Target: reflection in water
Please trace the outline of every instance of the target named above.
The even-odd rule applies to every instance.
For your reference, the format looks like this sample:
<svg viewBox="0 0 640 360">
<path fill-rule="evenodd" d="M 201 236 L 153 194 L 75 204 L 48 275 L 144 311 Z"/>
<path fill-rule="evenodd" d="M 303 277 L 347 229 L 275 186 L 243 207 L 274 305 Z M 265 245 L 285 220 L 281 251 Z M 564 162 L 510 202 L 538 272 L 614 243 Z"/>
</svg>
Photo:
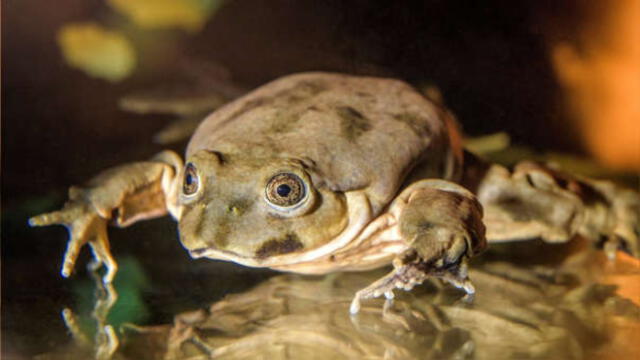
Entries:
<svg viewBox="0 0 640 360">
<path fill-rule="evenodd" d="M 615 286 L 592 282 L 622 277 L 635 284 L 640 277 L 639 265 L 625 257 L 608 266 L 601 251 L 583 251 L 563 262 L 559 269 L 548 266 L 519 266 L 503 261 L 487 261 L 475 265 L 470 273 L 478 292 L 472 304 L 461 301 L 461 292 L 433 281 L 409 293 L 397 291 L 394 303 L 385 305 L 382 300 L 365 301 L 359 315 L 349 316 L 349 305 L 354 293 L 384 272 L 344 273 L 320 277 L 289 275 L 276 276 L 248 291 L 228 296 L 207 308 L 177 315 L 172 325 L 140 326 L 129 324 L 120 327 L 120 346 L 114 355 L 118 342 L 111 326 L 106 323 L 107 314 L 115 299 L 113 288 L 103 286 L 97 277 L 98 300 L 93 313 L 98 330 L 93 351 L 87 337 L 81 332 L 69 310 L 65 310 L 65 318 L 76 342 L 56 354 L 42 355 L 42 359 L 69 358 L 69 353 L 84 358 L 93 354 L 102 359 L 175 359 L 239 358 L 298 359 L 388 359 L 425 358 L 440 359 L 551 358 L 576 359 L 597 357 L 626 358 L 631 355 L 640 329 L 640 308 L 631 301 L 615 294 Z"/>
<path fill-rule="evenodd" d="M 95 261 L 88 266 L 94 271 L 90 272 L 96 285 L 95 290 L 95 301 L 93 310 L 91 316 L 95 321 L 96 328 L 95 335 L 95 342 L 92 343 L 88 338 L 71 309 L 65 308 L 62 312 L 62 316 L 67 327 L 76 342 L 82 346 L 93 344 L 96 359 L 110 359 L 117 350 L 119 346 L 119 341 L 112 325 L 108 323 L 108 315 L 116 303 L 118 295 L 112 283 L 103 283 L 102 278 L 98 273 L 101 264 Z"/>
</svg>

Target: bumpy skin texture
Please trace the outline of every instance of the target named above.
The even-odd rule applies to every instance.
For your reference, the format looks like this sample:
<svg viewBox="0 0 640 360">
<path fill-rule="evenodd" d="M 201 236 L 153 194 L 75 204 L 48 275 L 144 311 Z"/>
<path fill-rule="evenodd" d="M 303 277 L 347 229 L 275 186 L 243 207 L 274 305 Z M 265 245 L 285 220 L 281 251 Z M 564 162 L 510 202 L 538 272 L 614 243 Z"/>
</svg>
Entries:
<svg viewBox="0 0 640 360">
<path fill-rule="evenodd" d="M 567 174 L 557 169 L 531 162 L 523 161 L 510 170 L 502 166 L 479 163 L 477 159 L 465 159 L 467 165 L 462 183 L 476 194 L 485 211 L 483 221 L 487 228 L 487 237 L 489 241 L 496 242 L 540 238 L 547 242 L 566 242 L 577 234 L 603 244 L 608 257 L 613 259 L 617 250 L 622 250 L 640 259 L 640 195 L 632 190 L 617 186 L 610 181 L 595 180 Z"/>
<path fill-rule="evenodd" d="M 62 275 L 69 276 L 80 247 L 88 242 L 94 249 L 95 258 L 109 269 L 104 282 L 110 282 L 117 266 L 109 253 L 105 224 L 109 219 L 121 226 L 169 212 L 179 222 L 180 240 L 192 256 L 227 260 L 246 265 L 303 273 L 320 274 L 336 271 L 365 270 L 393 263 L 394 269 L 390 274 L 357 293 L 350 310 L 357 313 L 360 300 L 383 295 L 392 300 L 394 288 L 410 289 L 431 275 L 443 279 L 473 294 L 474 289 L 467 277 L 466 260 L 486 248 L 485 226 L 489 241 L 538 237 L 551 241 L 566 241 L 578 233 L 591 237 L 608 236 L 638 256 L 638 211 L 638 194 L 611 185 L 573 178 L 543 167 L 524 164 L 512 171 L 475 160 L 462 172 L 463 155 L 456 127 L 448 113 L 401 81 L 323 73 L 308 73 L 288 76 L 265 85 L 214 112 L 202 122 L 188 145 L 185 168 L 178 156 L 168 151 L 147 162 L 130 164 L 100 174 L 84 189 L 71 188 L 69 201 L 61 211 L 33 217 L 31 225 L 64 224 L 70 228 L 70 240 Z"/>
</svg>

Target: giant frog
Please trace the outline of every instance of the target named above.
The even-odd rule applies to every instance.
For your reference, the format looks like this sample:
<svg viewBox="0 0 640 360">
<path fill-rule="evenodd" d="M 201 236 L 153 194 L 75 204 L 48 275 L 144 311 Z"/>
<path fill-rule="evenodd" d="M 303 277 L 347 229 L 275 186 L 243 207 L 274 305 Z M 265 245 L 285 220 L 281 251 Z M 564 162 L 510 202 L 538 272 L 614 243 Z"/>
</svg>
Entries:
<svg viewBox="0 0 640 360">
<path fill-rule="evenodd" d="M 581 178 L 532 162 L 521 162 L 511 169 L 489 164 L 463 151 L 458 128 L 452 115 L 438 103 L 429 100 L 403 81 L 391 79 L 316 72 L 290 75 L 273 81 L 225 105 L 204 119 L 190 139 L 184 162 L 176 153 L 167 150 L 147 161 L 132 163 L 106 170 L 81 187 L 70 187 L 69 200 L 61 210 L 32 217 L 30 225 L 64 224 L 70 233 L 61 275 L 70 276 L 80 249 L 89 243 L 96 261 L 107 268 L 103 281 L 109 284 L 117 271 L 117 264 L 110 253 L 107 229 L 109 223 L 122 227 L 144 220 L 170 214 L 179 224 L 180 241 L 192 257 L 227 260 L 244 265 L 307 274 L 368 270 L 392 264 L 393 271 L 356 293 L 349 311 L 357 314 L 362 300 L 384 295 L 390 302 L 396 289 L 408 290 L 430 277 L 440 278 L 472 295 L 475 290 L 468 276 L 468 260 L 486 248 L 487 242 L 540 238 L 549 242 L 565 242 L 578 235 L 595 240 L 612 256 L 619 248 L 640 257 L 640 198 L 637 193 L 607 182 Z"/>
</svg>

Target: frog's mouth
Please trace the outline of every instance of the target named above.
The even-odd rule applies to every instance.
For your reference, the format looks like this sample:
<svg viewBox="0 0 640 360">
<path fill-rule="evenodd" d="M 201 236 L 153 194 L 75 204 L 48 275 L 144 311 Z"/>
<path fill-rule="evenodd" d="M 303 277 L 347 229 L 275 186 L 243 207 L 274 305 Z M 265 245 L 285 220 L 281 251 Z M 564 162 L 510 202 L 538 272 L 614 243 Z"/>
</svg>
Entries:
<svg viewBox="0 0 640 360">
<path fill-rule="evenodd" d="M 344 230 L 333 240 L 325 244 L 314 249 L 299 251 L 278 255 L 273 255 L 262 258 L 263 257 L 241 255 L 231 251 L 218 249 L 213 247 L 202 247 L 189 250 L 191 258 L 207 258 L 230 261 L 246 266 L 253 267 L 277 267 L 307 262 L 315 260 L 324 257 L 329 256 L 358 238 L 363 229 L 372 221 L 373 216 L 369 202 L 365 194 L 360 192 L 348 192 L 345 193 L 349 215 L 348 223 Z"/>
</svg>

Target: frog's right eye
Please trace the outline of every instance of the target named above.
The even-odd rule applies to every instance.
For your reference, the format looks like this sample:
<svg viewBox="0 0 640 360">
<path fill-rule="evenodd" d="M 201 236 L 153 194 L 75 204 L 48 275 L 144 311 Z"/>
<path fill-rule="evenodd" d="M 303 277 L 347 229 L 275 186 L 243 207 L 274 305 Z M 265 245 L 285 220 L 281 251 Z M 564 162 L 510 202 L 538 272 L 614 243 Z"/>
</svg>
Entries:
<svg viewBox="0 0 640 360">
<path fill-rule="evenodd" d="M 298 176 L 291 173 L 279 173 L 271 178 L 267 184 L 265 192 L 265 198 L 269 205 L 277 210 L 284 211 L 292 210 L 300 206 L 307 197 L 307 192 L 305 182 Z"/>
<path fill-rule="evenodd" d="M 199 178 L 196 167 L 191 163 L 187 163 L 185 169 L 184 173 L 183 188 L 183 193 L 186 195 L 193 195 L 198 191 L 199 187 Z"/>
</svg>

